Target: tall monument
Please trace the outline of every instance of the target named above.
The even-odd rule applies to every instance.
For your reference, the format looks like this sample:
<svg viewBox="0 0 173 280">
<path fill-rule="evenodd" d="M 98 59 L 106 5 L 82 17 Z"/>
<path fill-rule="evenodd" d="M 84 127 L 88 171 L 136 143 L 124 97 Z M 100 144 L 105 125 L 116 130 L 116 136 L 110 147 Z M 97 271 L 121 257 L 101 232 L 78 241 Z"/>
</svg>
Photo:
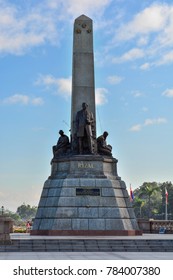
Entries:
<svg viewBox="0 0 173 280">
<path fill-rule="evenodd" d="M 73 47 L 73 56 L 72 79 L 72 95 L 71 118 L 71 122 L 72 136 L 75 132 L 75 126 L 76 112 L 81 109 L 81 101 L 85 101 L 88 105 L 94 116 L 94 119 L 96 119 L 95 112 L 95 95 L 94 72 L 94 65 L 93 42 L 93 31 L 92 20 L 83 15 L 76 19 L 74 24 Z"/>
<path fill-rule="evenodd" d="M 33 226 L 32 235 L 135 235 L 141 234 L 138 226 L 125 184 L 117 174 L 117 159 L 112 157 L 112 147 L 106 143 L 106 139 L 109 134 L 105 131 L 102 135 L 97 138 L 96 133 L 95 97 L 94 74 L 93 41 L 93 31 L 92 20 L 84 15 L 82 15 L 75 20 L 74 26 L 73 49 L 72 90 L 71 121 L 71 135 L 70 139 L 66 136 L 62 130 L 59 131 L 60 137 L 57 143 L 53 148 L 53 158 L 51 162 L 51 175 L 46 181 L 44 185 Z"/>
</svg>

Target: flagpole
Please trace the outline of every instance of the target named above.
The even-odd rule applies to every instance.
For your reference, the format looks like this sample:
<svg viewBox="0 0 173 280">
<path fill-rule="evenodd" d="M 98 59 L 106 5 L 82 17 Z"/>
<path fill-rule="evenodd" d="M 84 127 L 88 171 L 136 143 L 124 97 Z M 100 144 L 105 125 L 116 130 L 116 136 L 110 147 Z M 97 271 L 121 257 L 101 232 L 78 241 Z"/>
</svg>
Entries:
<svg viewBox="0 0 173 280">
<path fill-rule="evenodd" d="M 134 197 L 133 192 L 131 187 L 131 183 L 130 186 L 130 201 L 133 202 Z"/>
<path fill-rule="evenodd" d="M 165 203 L 165 220 L 167 220 L 167 203 Z"/>
<path fill-rule="evenodd" d="M 168 193 L 166 187 L 165 189 L 165 220 L 169 219 L 168 218 L 167 210 L 168 200 Z"/>
</svg>

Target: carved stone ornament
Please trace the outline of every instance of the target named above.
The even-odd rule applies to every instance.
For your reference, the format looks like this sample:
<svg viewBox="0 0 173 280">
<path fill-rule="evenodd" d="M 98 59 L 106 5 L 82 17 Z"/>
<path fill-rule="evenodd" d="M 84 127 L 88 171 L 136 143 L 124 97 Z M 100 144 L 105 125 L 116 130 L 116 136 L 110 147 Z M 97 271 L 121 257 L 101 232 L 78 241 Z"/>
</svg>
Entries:
<svg viewBox="0 0 173 280">
<path fill-rule="evenodd" d="M 86 28 L 86 24 L 84 22 L 82 25 L 83 28 Z"/>
<path fill-rule="evenodd" d="M 93 31 L 91 29 L 87 29 L 87 33 L 91 33 Z"/>
<path fill-rule="evenodd" d="M 79 34 L 81 33 L 81 29 L 77 28 L 79 29 L 76 29 L 76 33 Z"/>
</svg>

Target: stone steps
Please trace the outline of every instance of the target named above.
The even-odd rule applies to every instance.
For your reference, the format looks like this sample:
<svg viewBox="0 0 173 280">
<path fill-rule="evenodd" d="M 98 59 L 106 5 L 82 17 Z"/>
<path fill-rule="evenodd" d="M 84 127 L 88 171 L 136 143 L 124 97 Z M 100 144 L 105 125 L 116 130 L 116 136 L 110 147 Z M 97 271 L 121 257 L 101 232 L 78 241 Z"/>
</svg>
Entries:
<svg viewBox="0 0 173 280">
<path fill-rule="evenodd" d="M 119 239 L 114 240 L 108 239 L 109 240 L 101 239 L 103 240 L 89 239 L 90 240 L 82 239 L 51 239 L 27 239 L 23 240 L 12 240 L 12 242 L 9 246 L 9 244 L 0 245 L 0 252 L 173 252 L 173 240 L 134 240 L 130 239 L 126 240 Z"/>
</svg>

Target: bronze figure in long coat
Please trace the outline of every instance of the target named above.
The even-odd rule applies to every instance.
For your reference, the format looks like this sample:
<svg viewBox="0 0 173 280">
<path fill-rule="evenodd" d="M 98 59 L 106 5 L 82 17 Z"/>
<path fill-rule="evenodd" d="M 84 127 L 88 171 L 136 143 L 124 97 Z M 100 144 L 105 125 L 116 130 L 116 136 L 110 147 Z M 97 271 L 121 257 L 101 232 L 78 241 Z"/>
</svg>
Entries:
<svg viewBox="0 0 173 280">
<path fill-rule="evenodd" d="M 93 153 L 93 139 L 92 126 L 94 121 L 93 114 L 93 113 L 88 110 L 88 106 L 86 103 L 82 103 L 82 110 L 78 111 L 76 117 L 76 126 L 77 136 L 79 140 L 79 153 L 82 154 L 83 152 L 83 142 L 85 137 L 87 137 L 88 147 L 90 153 Z"/>
</svg>

